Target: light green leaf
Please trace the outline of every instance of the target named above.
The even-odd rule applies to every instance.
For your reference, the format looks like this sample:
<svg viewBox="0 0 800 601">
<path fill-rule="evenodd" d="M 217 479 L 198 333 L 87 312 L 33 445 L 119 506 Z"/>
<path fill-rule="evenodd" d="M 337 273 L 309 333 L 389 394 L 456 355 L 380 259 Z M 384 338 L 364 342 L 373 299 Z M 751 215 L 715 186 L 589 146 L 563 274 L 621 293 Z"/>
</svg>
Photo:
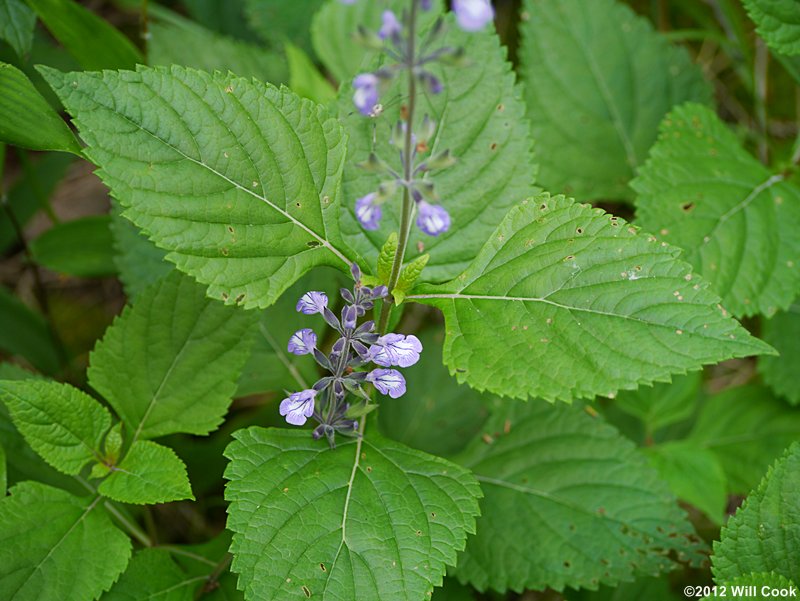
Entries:
<svg viewBox="0 0 800 601">
<path fill-rule="evenodd" d="M 636 202 L 638 222 L 643 228 L 660 233 L 660 238 L 685 250 L 684 257 L 708 280 L 723 299 L 723 304 L 735 315 L 773 314 L 777 309 L 786 309 L 794 299 L 800 286 L 800 238 L 796 234 L 800 227 L 800 188 L 785 180 L 784 174 L 773 175 L 741 147 L 732 131 L 710 110 L 697 105 L 689 104 L 676 108 L 663 122 L 659 141 L 651 150 L 649 159 L 632 185 L 639 195 Z"/>
<path fill-rule="evenodd" d="M 766 41 L 770 48 L 781 54 L 788 55 L 800 55 L 800 0 L 744 0 L 744 5 L 749 15 L 756 24 L 758 34 Z"/>
<path fill-rule="evenodd" d="M 0 0 L 0 40 L 7 41 L 21 59 L 30 52 L 33 40 L 33 33 L 36 20 L 36 16 L 22 0 Z"/>
<path fill-rule="evenodd" d="M 103 601 L 193 601 L 195 597 L 194 592 L 206 578 L 189 576 L 174 562 L 168 550 L 149 548 L 138 552 L 134 555 L 127 568 L 113 588 L 103 597 Z"/>
<path fill-rule="evenodd" d="M 755 594 L 763 594 L 763 588 L 766 587 L 770 592 L 775 589 L 779 590 L 786 590 L 788 594 L 784 595 L 772 593 L 770 596 L 761 596 L 762 599 L 768 599 L 771 597 L 789 596 L 796 597 L 798 587 L 793 582 L 781 575 L 774 572 L 766 573 L 753 573 L 743 576 L 739 576 L 730 581 L 719 583 L 726 587 L 726 597 L 734 601 L 751 601 L 755 596 L 753 587 L 755 587 Z M 707 597 L 702 601 L 713 601 L 714 597 Z M 794 594 L 789 593 L 793 588 Z"/>
<path fill-rule="evenodd" d="M 692 416 L 701 392 L 702 372 L 693 372 L 684 376 L 675 376 L 672 383 L 658 384 L 652 387 L 641 387 L 637 390 L 621 392 L 614 400 L 614 404 L 623 411 L 638 418 L 643 422 L 647 435 L 651 435 L 655 432 L 665 427 L 682 421 Z"/>
<path fill-rule="evenodd" d="M 319 265 L 346 266 L 351 260 L 343 252 L 338 237 L 339 186 L 344 155 L 344 138 L 340 126 L 319 107 L 283 89 L 219 73 L 211 74 L 175 66 L 171 68 L 140 68 L 135 72 L 74 73 L 64 74 L 42 68 L 42 72 L 67 106 L 88 146 L 86 153 L 100 168 L 99 174 L 126 209 L 125 216 L 142 228 L 159 246 L 169 251 L 168 259 L 209 287 L 209 295 L 248 307 L 267 307 L 302 274 Z"/>
<path fill-rule="evenodd" d="M 693 505 L 702 511 L 719 526 L 724 522 L 727 503 L 727 479 L 721 464 L 714 453 L 694 443 L 686 441 L 675 441 L 644 448 L 643 450 L 652 465 L 669 485 L 676 497 Z"/>
<path fill-rule="evenodd" d="M 10 496 L 0 500 L 0 597 L 6 601 L 26 601 L 94 599 L 110 587 L 127 564 L 131 551 L 130 539 L 113 525 L 100 502 L 101 498 L 77 497 L 58 489 L 34 482 L 24 482 L 12 487 Z"/>
<path fill-rule="evenodd" d="M 56 345 L 46 321 L 41 315 L 28 307 L 4 287 L 0 286 L 0 315 L 3 326 L 0 330 L 0 349 L 14 355 L 22 356 L 38 369 L 43 372 L 52 374 L 59 370 L 60 360 Z"/>
<path fill-rule="evenodd" d="M 476 536 L 469 539 L 466 550 L 459 558 L 456 576 L 483 591 L 489 588 L 499 591 L 552 588 L 561 592 L 565 586 L 596 588 L 599 583 L 613 585 L 640 575 L 652 575 L 676 567 L 669 555 L 694 563 L 702 559 L 702 544 L 667 488 L 636 448 L 600 419 L 590 417 L 581 407 L 550 404 L 539 401 L 527 403 L 509 402 L 488 421 L 484 430 L 490 437 L 476 437 L 457 461 L 474 472 L 484 492 Z"/>
<path fill-rule="evenodd" d="M 310 26 L 312 17 L 319 7 L 323 4 L 324 0 L 304 0 L 300 2 L 286 2 L 286 0 L 244 0 L 245 12 L 249 23 L 253 29 L 264 40 L 274 46 L 278 46 L 286 41 L 292 42 L 307 51 L 311 50 Z"/>
<path fill-rule="evenodd" d="M 132 68 L 137 64 L 143 62 L 143 58 L 139 51 L 127 38 L 104 19 L 72 0 L 26 0 L 50 32 L 79 63 L 83 69 L 90 70 Z"/>
<path fill-rule="evenodd" d="M 111 473 L 98 487 L 98 492 L 116 501 L 135 504 L 156 504 L 185 499 L 194 499 L 184 464 L 172 449 L 153 442 L 140 440 L 134 443 L 117 466 L 113 467 Z"/>
<path fill-rule="evenodd" d="M 791 408 L 779 400 L 774 398 L 766 388 L 752 385 L 727 390 L 710 398 L 700 412 L 688 440 L 712 451 L 722 465 L 727 475 L 729 492 L 733 494 L 745 494 L 757 484 L 769 465 L 789 445 L 800 438 L 800 410 Z"/>
<path fill-rule="evenodd" d="M 112 236 L 110 230 L 110 216 L 92 216 L 59 224 L 48 230 L 29 245 L 36 262 L 56 272 L 81 277 L 101 277 L 115 275 L 116 268 L 113 258 Z"/>
<path fill-rule="evenodd" d="M 101 441 L 111 425 L 111 415 L 105 407 L 81 391 L 67 384 L 35 379 L 13 381 L 0 381 L 0 399 L 8 408 L 16 426 L 33 449 L 52 466 L 65 474 L 78 474 L 88 462 L 101 458 Z"/>
<path fill-rule="evenodd" d="M 287 42 L 285 49 L 289 67 L 291 89 L 299 95 L 321 104 L 327 104 L 336 98 L 336 91 L 320 72 L 303 50 Z"/>
<path fill-rule="evenodd" d="M 469 67 L 431 66 L 431 72 L 441 80 L 445 90 L 438 96 L 420 92 L 417 103 L 417 117 L 420 121 L 427 114 L 438 123 L 438 130 L 429 144 L 433 155 L 448 148 L 457 159 L 456 165 L 433 176 L 438 196 L 453 220 L 451 230 L 437 237 L 429 237 L 414 226 L 405 259 L 410 262 L 426 252 L 431 257 L 421 277 L 425 281 L 446 281 L 458 275 L 478 253 L 481 247 L 512 206 L 531 193 L 537 169 L 532 157 L 532 145 L 524 115 L 525 108 L 510 64 L 506 60 L 506 50 L 493 32 L 465 33 L 448 16 L 443 45 L 465 48 Z M 407 97 L 405 78 L 399 76 L 384 94 L 385 110 L 379 119 L 369 119 L 354 110 L 351 85 L 342 86 L 339 107 L 340 116 L 350 136 L 344 186 L 347 211 L 343 215 L 342 229 L 348 243 L 365 257 L 368 265 L 375 265 L 381 248 L 391 232 L 399 231 L 401 200 L 400 191 L 384 205 L 381 226 L 377 231 L 365 231 L 353 216 L 356 199 L 376 190 L 381 177 L 356 166 L 367 159 L 372 148 L 395 167 L 396 148 L 389 145 L 390 131 L 400 119 L 403 102 L 393 100 Z"/>
<path fill-rule="evenodd" d="M 80 154 L 78 143 L 65 123 L 35 88 L 24 73 L 12 65 L 0 62 L 0 89 L 4 90 L 0 98 L 0 141 L 35 150 L 54 150 Z"/>
<path fill-rule="evenodd" d="M 480 429 L 487 419 L 492 396 L 478 393 L 466 386 L 458 384 L 442 363 L 442 333 L 429 330 L 419 334 L 423 349 L 419 362 L 410 368 L 403 370 L 407 385 L 407 393 L 400 399 L 384 398 L 381 402 L 378 417 L 382 432 L 389 437 L 410 446 L 438 456 L 447 456 L 461 451 Z"/>
<path fill-rule="evenodd" d="M 150 65 L 165 65 L 178 64 L 211 72 L 217 70 L 224 72 L 230 71 L 242 77 L 253 77 L 276 84 L 286 82 L 288 78 L 286 59 L 275 51 L 213 32 L 175 14 L 171 14 L 169 20 L 153 23 L 151 27 L 151 38 L 148 48 Z"/>
<path fill-rule="evenodd" d="M 800 444 L 795 443 L 769 469 L 759 485 L 749 496 L 722 530 L 720 541 L 715 543 L 712 559 L 712 571 L 717 582 L 725 582 L 751 573 L 774 572 L 790 579 L 800 574 Z"/>
<path fill-rule="evenodd" d="M 423 600 L 442 579 L 446 565 L 453 565 L 469 533 L 473 532 L 480 490 L 469 472 L 438 457 L 431 456 L 371 434 L 360 440 L 344 439 L 334 451 L 323 441 L 314 441 L 308 431 L 292 431 L 252 427 L 235 433 L 235 440 L 224 453 L 232 461 L 226 471 L 226 499 L 230 502 L 228 528 L 234 532 L 232 570 L 239 574 L 239 585 L 248 599 L 305 599 L 309 597 L 326 601 L 345 599 L 379 599 L 383 601 Z"/>
<path fill-rule="evenodd" d="M 671 46 L 666 39 L 655 32 L 649 22 L 622 3 L 611 0 L 525 0 L 521 27 L 520 72 L 525 85 L 525 98 L 541 165 L 540 180 L 548 189 L 586 199 L 628 199 L 633 196 L 627 185 L 645 159 L 647 151 L 656 139 L 659 123 L 672 106 L 690 100 L 710 102 L 711 88 L 683 48 Z"/>
<path fill-rule="evenodd" d="M 792 405 L 800 405 L 800 343 L 800 304 L 795 304 L 786 312 L 779 313 L 770 319 L 762 321 L 762 336 L 765 341 L 770 344 L 780 353 L 780 357 L 760 357 L 758 364 L 758 369 L 767 385 L 778 395 L 785 398 Z"/>
<path fill-rule="evenodd" d="M 655 242 L 655 238 L 598 209 L 558 196 L 541 195 L 514 208 L 464 273 L 447 284 L 419 287 L 408 299 L 438 307 L 445 315 L 446 329 L 444 361 L 459 380 L 475 388 L 515 398 L 537 397 L 566 400 L 615 392 L 658 381 L 730 358 L 771 352 L 771 347 L 752 337 L 722 309 L 704 281 L 691 273 L 690 266 L 678 259 L 679 249 Z"/>
<path fill-rule="evenodd" d="M 214 429 L 221 423 L 230 403 L 240 371 L 248 355 L 256 314 L 228 307 L 205 296 L 203 288 L 176 272 L 141 293 L 133 307 L 127 307 L 110 328 L 91 354 L 88 381 L 115 409 L 133 438 L 150 438 L 180 432 L 202 435 Z"/>
</svg>

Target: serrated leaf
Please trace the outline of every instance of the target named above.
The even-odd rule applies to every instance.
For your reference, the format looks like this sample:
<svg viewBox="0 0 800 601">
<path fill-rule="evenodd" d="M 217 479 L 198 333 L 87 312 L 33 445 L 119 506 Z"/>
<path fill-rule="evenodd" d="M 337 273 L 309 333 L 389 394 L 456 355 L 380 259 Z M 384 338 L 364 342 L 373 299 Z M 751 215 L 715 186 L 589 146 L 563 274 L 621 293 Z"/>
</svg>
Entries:
<svg viewBox="0 0 800 601">
<path fill-rule="evenodd" d="M 758 34 L 766 41 L 770 48 L 781 54 L 788 55 L 800 55 L 800 2 L 796 0 L 744 0 L 744 5 L 749 15 L 756 24 Z"/>
<path fill-rule="evenodd" d="M 73 0 L 26 0 L 51 33 L 79 63 L 83 69 L 91 70 L 131 68 L 143 61 L 143 57 L 135 46 L 118 30 L 113 27 L 109 22 Z"/>
<path fill-rule="evenodd" d="M 762 321 L 762 338 L 781 354 L 777 357 L 760 357 L 758 364 L 758 370 L 767 385 L 778 395 L 784 398 L 792 405 L 800 405 L 800 342 L 800 305 L 795 304 L 786 312 L 778 313 L 770 319 Z"/>
<path fill-rule="evenodd" d="M 798 587 L 793 582 L 781 575 L 774 572 L 767 573 L 763 572 L 739 576 L 730 581 L 719 583 L 725 586 L 726 597 L 735 601 L 749 601 L 759 594 L 763 595 L 765 586 L 769 592 L 776 589 L 788 591 L 785 595 L 778 593 L 773 593 L 768 596 L 762 596 L 761 598 L 788 596 L 796 597 Z M 705 597 L 703 601 L 713 601 L 713 597 Z M 793 588 L 794 594 L 790 593 Z"/>
<path fill-rule="evenodd" d="M 22 0 L 0 0 L 0 40 L 7 41 L 21 59 L 30 52 L 33 40 L 33 33 L 36 21 L 36 16 Z"/>
<path fill-rule="evenodd" d="M 54 271 L 79 277 L 101 277 L 114 275 L 116 271 L 113 255 L 112 236 L 110 230 L 110 217 L 104 215 L 87 217 L 55 225 L 32 242 L 30 248 L 36 262 Z"/>
<path fill-rule="evenodd" d="M 675 109 L 663 122 L 659 141 L 651 148 L 650 157 L 632 186 L 637 192 L 637 215 L 640 226 L 660 234 L 661 238 L 684 249 L 686 259 L 708 280 L 723 299 L 723 304 L 736 315 L 772 314 L 778 309 L 786 309 L 794 299 L 800 286 L 800 239 L 796 234 L 800 226 L 800 188 L 789 182 L 781 174 L 773 175 L 739 145 L 737 138 L 711 110 L 697 105 L 688 104 Z"/>
<path fill-rule="evenodd" d="M 0 399 L 8 408 L 16 426 L 33 449 L 52 466 L 66 474 L 78 474 L 88 462 L 101 458 L 101 441 L 111 425 L 111 415 L 105 407 L 81 391 L 69 385 L 51 381 L 30 379 L 15 381 L 0 381 Z"/>
<path fill-rule="evenodd" d="M 172 449 L 150 441 L 138 441 L 134 443 L 117 466 L 113 467 L 111 473 L 98 487 L 98 492 L 116 501 L 134 504 L 156 504 L 185 499 L 194 499 L 184 464 Z"/>
<path fill-rule="evenodd" d="M 466 386 L 458 384 L 442 363 L 442 346 L 443 334 L 439 331 L 426 330 L 418 334 L 424 349 L 417 364 L 403 370 L 407 385 L 407 393 L 400 399 L 385 398 L 381 401 L 378 419 L 382 432 L 387 436 L 411 447 L 439 456 L 449 456 L 461 451 L 480 429 L 488 417 L 488 409 L 494 398 L 490 395 L 478 393 Z"/>
<path fill-rule="evenodd" d="M 24 73 L 12 65 L 0 62 L 0 89 L 4 90 L 0 98 L 0 141 L 35 150 L 56 150 L 80 155 L 80 149 L 75 138 L 65 123 L 36 89 Z"/>
<path fill-rule="evenodd" d="M 309 31 L 312 17 L 325 0 L 305 0 L 301 2 L 288 3 L 283 0 L 244 0 L 246 16 L 251 27 L 262 39 L 272 45 L 277 46 L 288 40 L 307 51 L 311 51 L 311 37 Z"/>
<path fill-rule="evenodd" d="M 693 505 L 702 511 L 718 525 L 724 523 L 727 500 L 727 479 L 721 464 L 714 453 L 694 443 L 686 441 L 673 441 L 644 448 L 644 452 L 651 464 L 668 484 L 676 497 Z"/>
<path fill-rule="evenodd" d="M 131 552 L 130 538 L 114 527 L 100 502 L 101 498 L 77 497 L 58 489 L 34 482 L 24 482 L 12 487 L 10 496 L 0 500 L 0 598 L 9 601 L 30 601 L 80 599 L 93 599 L 109 588 L 126 566 Z"/>
<path fill-rule="evenodd" d="M 52 374 L 58 371 L 60 364 L 60 359 L 55 341 L 44 317 L 30 308 L 5 288 L 0 285 L 0 314 L 3 326 L 0 330 L 0 349 L 12 355 L 22 356 L 36 368 L 43 372 Z"/>
<path fill-rule="evenodd" d="M 175 66 L 169 68 L 139 68 L 136 72 L 66 73 L 40 68 L 71 113 L 88 147 L 86 154 L 100 169 L 99 173 L 126 210 L 124 214 L 146 232 L 159 246 L 169 251 L 167 258 L 208 287 L 210 296 L 249 307 L 268 307 L 301 275 L 317 265 L 346 266 L 350 261 L 340 248 L 337 222 L 339 190 L 345 142 L 340 126 L 319 107 L 283 89 L 221 73 L 211 74 Z M 182 111 L 172 109 L 179 103 Z"/>
<path fill-rule="evenodd" d="M 623 411 L 638 418 L 645 426 L 645 436 L 650 435 L 661 429 L 689 418 L 693 414 L 701 392 L 701 386 L 703 377 L 702 372 L 693 372 L 683 376 L 675 376 L 671 383 L 657 384 L 651 387 L 641 387 L 636 390 L 621 392 L 614 400 L 614 405 Z"/>
<path fill-rule="evenodd" d="M 497 411 L 483 429 L 487 436 L 476 437 L 456 461 L 473 471 L 485 493 L 476 535 L 468 540 L 467 549 L 459 558 L 456 576 L 483 591 L 489 588 L 499 591 L 552 588 L 561 592 L 565 586 L 596 588 L 598 584 L 614 585 L 638 575 L 653 575 L 676 567 L 669 555 L 674 551 L 681 560 L 700 561 L 702 544 L 668 489 L 634 446 L 601 420 L 589 416 L 581 407 L 551 404 L 537 401 L 528 403 L 507 403 L 502 411 Z"/>
<path fill-rule="evenodd" d="M 646 19 L 638 16 L 625 4 L 611 0 L 525 0 L 521 28 L 520 73 L 525 85 L 525 99 L 541 166 L 540 180 L 548 189 L 586 199 L 628 199 L 633 196 L 627 186 L 657 136 L 658 124 L 671 107 L 686 101 L 711 102 L 711 88 L 684 49 L 672 46 L 656 32 Z"/>
<path fill-rule="evenodd" d="M 428 252 L 431 258 L 422 275 L 423 281 L 440 282 L 455 277 L 472 260 L 511 207 L 531 192 L 537 169 L 532 157 L 532 144 L 524 115 L 525 108 L 510 64 L 506 60 L 506 50 L 492 31 L 465 33 L 454 23 L 451 15 L 445 19 L 447 31 L 442 40 L 444 46 L 466 47 L 467 68 L 432 65 L 429 70 L 443 83 L 444 91 L 438 96 L 420 92 L 415 111 L 420 121 L 426 113 L 439 124 L 430 144 L 432 155 L 447 149 L 457 158 L 457 164 L 434 175 L 436 190 L 452 220 L 451 230 L 436 237 L 427 236 L 414 226 L 405 258 L 407 263 Z M 355 111 L 352 101 L 352 87 L 348 84 L 340 90 L 339 115 L 349 134 L 348 153 L 344 184 L 346 209 L 342 217 L 342 230 L 348 243 L 372 266 L 390 232 L 399 231 L 401 200 L 399 192 L 383 206 L 383 217 L 379 230 L 365 232 L 354 216 L 356 199 L 376 190 L 381 177 L 357 166 L 374 150 L 381 159 L 389 160 L 397 156 L 396 149 L 389 144 L 391 130 L 400 119 L 403 102 L 392 100 L 407 97 L 405 78 L 399 76 L 383 95 L 385 109 L 380 119 L 369 119 Z"/>
<path fill-rule="evenodd" d="M 308 433 L 255 427 L 235 432 L 235 440 L 224 453 L 231 461 L 226 471 L 226 499 L 230 502 L 228 528 L 234 532 L 232 570 L 239 574 L 239 587 L 248 599 L 305 599 L 310 596 L 326 601 L 350 599 L 379 599 L 383 601 L 405 601 L 425 598 L 435 585 L 441 584 L 446 564 L 452 566 L 474 524 L 480 490 L 470 474 L 456 465 L 371 434 L 364 439 L 343 441 L 332 451 L 325 441 L 314 441 Z"/>
<path fill-rule="evenodd" d="M 128 306 L 107 331 L 90 356 L 89 382 L 114 408 L 133 438 L 151 438 L 179 432 L 203 435 L 216 428 L 221 422 L 232 400 L 240 370 L 247 359 L 256 315 L 224 305 L 205 296 L 203 287 L 176 271 L 150 287 L 138 297 L 133 307 Z"/>
<path fill-rule="evenodd" d="M 790 579 L 800 574 L 800 475 L 800 444 L 794 443 L 769 469 L 759 485 L 749 496 L 722 530 L 720 541 L 715 543 L 712 559 L 712 571 L 716 581 L 725 582 L 751 573 L 774 572 Z"/>
<path fill-rule="evenodd" d="M 477 389 L 516 398 L 542 397 L 548 400 L 590 397 L 657 381 L 733 357 L 772 352 L 769 346 L 754 338 L 726 313 L 704 281 L 691 273 L 690 266 L 678 259 L 679 249 L 660 243 L 622 220 L 560 196 L 543 194 L 514 208 L 465 272 L 450 282 L 437 286 L 420 286 L 407 299 L 439 307 L 445 315 L 446 329 L 444 361 L 459 380 Z"/>
<path fill-rule="evenodd" d="M 726 472 L 730 494 L 745 494 L 757 484 L 769 465 L 793 442 L 800 439 L 800 410 L 791 408 L 772 396 L 768 389 L 755 385 L 751 385 L 727 390 L 710 398 L 703 407 L 698 415 L 688 440 L 714 452 Z"/>
</svg>

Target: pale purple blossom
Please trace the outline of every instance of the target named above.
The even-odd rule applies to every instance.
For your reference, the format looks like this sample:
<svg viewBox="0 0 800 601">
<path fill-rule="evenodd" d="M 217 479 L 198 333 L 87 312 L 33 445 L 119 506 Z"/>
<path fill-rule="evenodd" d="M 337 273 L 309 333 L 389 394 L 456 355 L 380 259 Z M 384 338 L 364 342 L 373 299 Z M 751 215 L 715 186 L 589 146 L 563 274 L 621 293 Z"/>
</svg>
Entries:
<svg viewBox="0 0 800 601">
<path fill-rule="evenodd" d="M 379 78 L 375 75 L 371 73 L 365 73 L 359 75 L 354 78 L 353 83 L 354 90 L 353 101 L 360 113 L 366 116 L 372 115 L 375 107 L 379 102 Z"/>
<path fill-rule="evenodd" d="M 397 366 L 405 368 L 413 365 L 417 362 L 422 351 L 422 344 L 416 336 L 412 335 L 404 336 L 400 334 L 391 333 L 380 337 L 376 342 L 369 350 L 369 357 L 371 361 L 384 367 Z"/>
<path fill-rule="evenodd" d="M 289 352 L 295 355 L 305 355 L 313 352 L 317 342 L 317 336 L 311 329 L 305 328 L 294 333 L 289 340 L 288 345 L 288 352 Z"/>
<path fill-rule="evenodd" d="M 376 201 L 377 197 L 377 193 L 371 193 L 357 200 L 355 208 L 356 217 L 364 229 L 369 230 L 378 230 L 382 216 L 382 210 L 380 206 Z"/>
<path fill-rule="evenodd" d="M 392 369 L 383 369 L 379 368 L 373 370 L 366 376 L 366 380 L 372 383 L 381 394 L 388 395 L 392 398 L 400 398 L 406 391 L 406 383 L 402 374 L 396 370 Z"/>
<path fill-rule="evenodd" d="M 469 32 L 473 32 L 481 30 L 494 19 L 494 10 L 489 0 L 453 0 L 453 7 L 459 27 L 464 30 Z"/>
<path fill-rule="evenodd" d="M 302 296 L 297 303 L 296 308 L 297 311 L 307 315 L 322 313 L 328 305 L 328 297 L 324 292 L 314 291 L 310 291 Z"/>
<path fill-rule="evenodd" d="M 389 10 L 385 10 L 382 14 L 382 25 L 378 33 L 378 37 L 381 39 L 391 38 L 400 34 L 402 30 L 402 25 L 393 11 Z"/>
<path fill-rule="evenodd" d="M 447 231 L 452 223 L 449 215 L 445 209 L 439 205 L 432 205 L 423 200 L 418 202 L 418 214 L 416 223 L 420 230 L 431 236 L 437 236 Z"/>
<path fill-rule="evenodd" d="M 285 416 L 287 422 L 292 425 L 301 426 L 305 424 L 308 418 L 313 415 L 315 406 L 314 401 L 317 391 L 313 389 L 308 389 L 300 392 L 290 394 L 288 398 L 284 399 L 280 404 L 280 415 Z"/>
</svg>

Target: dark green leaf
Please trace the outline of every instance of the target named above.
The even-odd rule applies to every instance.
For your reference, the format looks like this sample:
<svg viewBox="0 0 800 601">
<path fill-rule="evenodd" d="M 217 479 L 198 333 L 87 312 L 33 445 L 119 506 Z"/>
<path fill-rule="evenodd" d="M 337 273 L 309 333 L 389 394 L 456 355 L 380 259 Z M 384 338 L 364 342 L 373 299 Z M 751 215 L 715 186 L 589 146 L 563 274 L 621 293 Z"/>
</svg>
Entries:
<svg viewBox="0 0 800 601">
<path fill-rule="evenodd" d="M 42 372 L 51 374 L 58 371 L 60 363 L 55 341 L 45 320 L 41 315 L 35 312 L 4 288 L 0 286 L 0 321 L 4 325 L 0 330 L 0 350 L 23 357 Z"/>
<path fill-rule="evenodd" d="M 33 33 L 36 20 L 36 16 L 22 0 L 0 0 L 0 39 L 9 43 L 20 58 L 26 56 L 30 51 L 33 40 Z"/>
<path fill-rule="evenodd" d="M 92 216 L 59 224 L 48 230 L 30 244 L 35 261 L 47 268 L 60 273 L 81 277 L 101 277 L 113 275 L 117 272 L 113 256 L 112 236 L 110 229 L 111 218 L 107 216 Z"/>
<path fill-rule="evenodd" d="M 770 319 L 762 321 L 762 337 L 781 354 L 776 357 L 760 357 L 758 365 L 758 369 L 767 385 L 778 395 L 785 398 L 793 405 L 800 405 L 800 304 L 794 304 L 785 312 L 779 313 Z"/>
</svg>

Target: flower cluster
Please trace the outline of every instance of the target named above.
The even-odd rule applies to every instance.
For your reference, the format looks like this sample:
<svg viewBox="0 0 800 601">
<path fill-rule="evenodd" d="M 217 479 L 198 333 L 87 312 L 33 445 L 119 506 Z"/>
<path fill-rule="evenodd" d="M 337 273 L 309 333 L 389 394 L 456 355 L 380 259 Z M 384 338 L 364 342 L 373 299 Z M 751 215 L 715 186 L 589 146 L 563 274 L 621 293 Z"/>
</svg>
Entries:
<svg viewBox="0 0 800 601">
<path fill-rule="evenodd" d="M 407 391 L 404 376 L 393 367 L 409 367 L 418 361 L 422 346 L 417 337 L 391 333 L 384 335 L 376 334 L 374 321 L 365 321 L 359 325 L 359 319 L 372 309 L 375 301 L 387 297 L 388 291 L 384 285 L 371 288 L 361 285 L 359 268 L 354 265 L 352 271 L 356 284 L 352 290 L 344 288 L 339 291 L 345 303 L 338 318 L 329 307 L 329 299 L 325 293 L 317 291 L 306 292 L 295 305 L 298 312 L 308 315 L 318 314 L 340 335 L 327 354 L 319 349 L 317 333 L 310 329 L 301 329 L 293 334 L 288 343 L 288 351 L 295 355 L 312 355 L 318 364 L 330 374 L 319 379 L 311 388 L 290 394 L 280 403 L 280 413 L 292 425 L 302 426 L 312 416 L 319 424 L 312 434 L 317 439 L 325 436 L 333 447 L 335 433 L 354 434 L 358 424 L 354 416 L 372 408 L 370 397 L 364 389 L 365 384 L 371 384 L 382 394 L 397 399 Z M 365 370 L 371 364 L 378 366 Z"/>
<path fill-rule="evenodd" d="M 436 131 L 436 124 L 426 116 L 415 131 L 412 109 L 408 118 L 395 126 L 391 142 L 400 149 L 401 168 L 396 170 L 373 154 L 362 166 L 382 173 L 386 178 L 376 190 L 356 200 L 355 214 L 364 229 L 375 230 L 379 228 L 383 213 L 382 205 L 391 198 L 398 189 L 404 189 L 414 203 L 417 214 L 416 224 L 424 234 L 438 236 L 450 229 L 451 219 L 445 208 L 435 202 L 439 199 L 429 175 L 430 171 L 447 168 L 455 161 L 448 151 L 421 159 L 431 148 L 429 142 Z M 367 45 L 382 49 L 390 59 L 382 68 L 374 72 L 358 74 L 353 81 L 353 102 L 360 113 L 369 117 L 376 117 L 382 113 L 381 93 L 400 72 L 407 71 L 416 86 L 421 86 L 433 95 L 441 93 L 444 87 L 441 80 L 428 69 L 433 63 L 458 64 L 461 60 L 464 49 L 445 46 L 435 49 L 435 42 L 443 34 L 444 26 L 441 18 L 431 27 L 422 42 L 416 39 L 415 21 L 418 8 L 424 11 L 432 9 L 432 0 L 410 0 L 412 9 L 403 13 L 400 18 L 391 10 L 383 11 L 381 28 L 376 32 L 360 30 L 360 37 Z M 453 7 L 458 25 L 466 31 L 479 31 L 494 19 L 494 11 L 489 0 L 454 0 Z M 339 0 L 346 4 L 353 4 L 357 0 Z M 413 92 L 408 102 L 414 103 Z"/>
</svg>

